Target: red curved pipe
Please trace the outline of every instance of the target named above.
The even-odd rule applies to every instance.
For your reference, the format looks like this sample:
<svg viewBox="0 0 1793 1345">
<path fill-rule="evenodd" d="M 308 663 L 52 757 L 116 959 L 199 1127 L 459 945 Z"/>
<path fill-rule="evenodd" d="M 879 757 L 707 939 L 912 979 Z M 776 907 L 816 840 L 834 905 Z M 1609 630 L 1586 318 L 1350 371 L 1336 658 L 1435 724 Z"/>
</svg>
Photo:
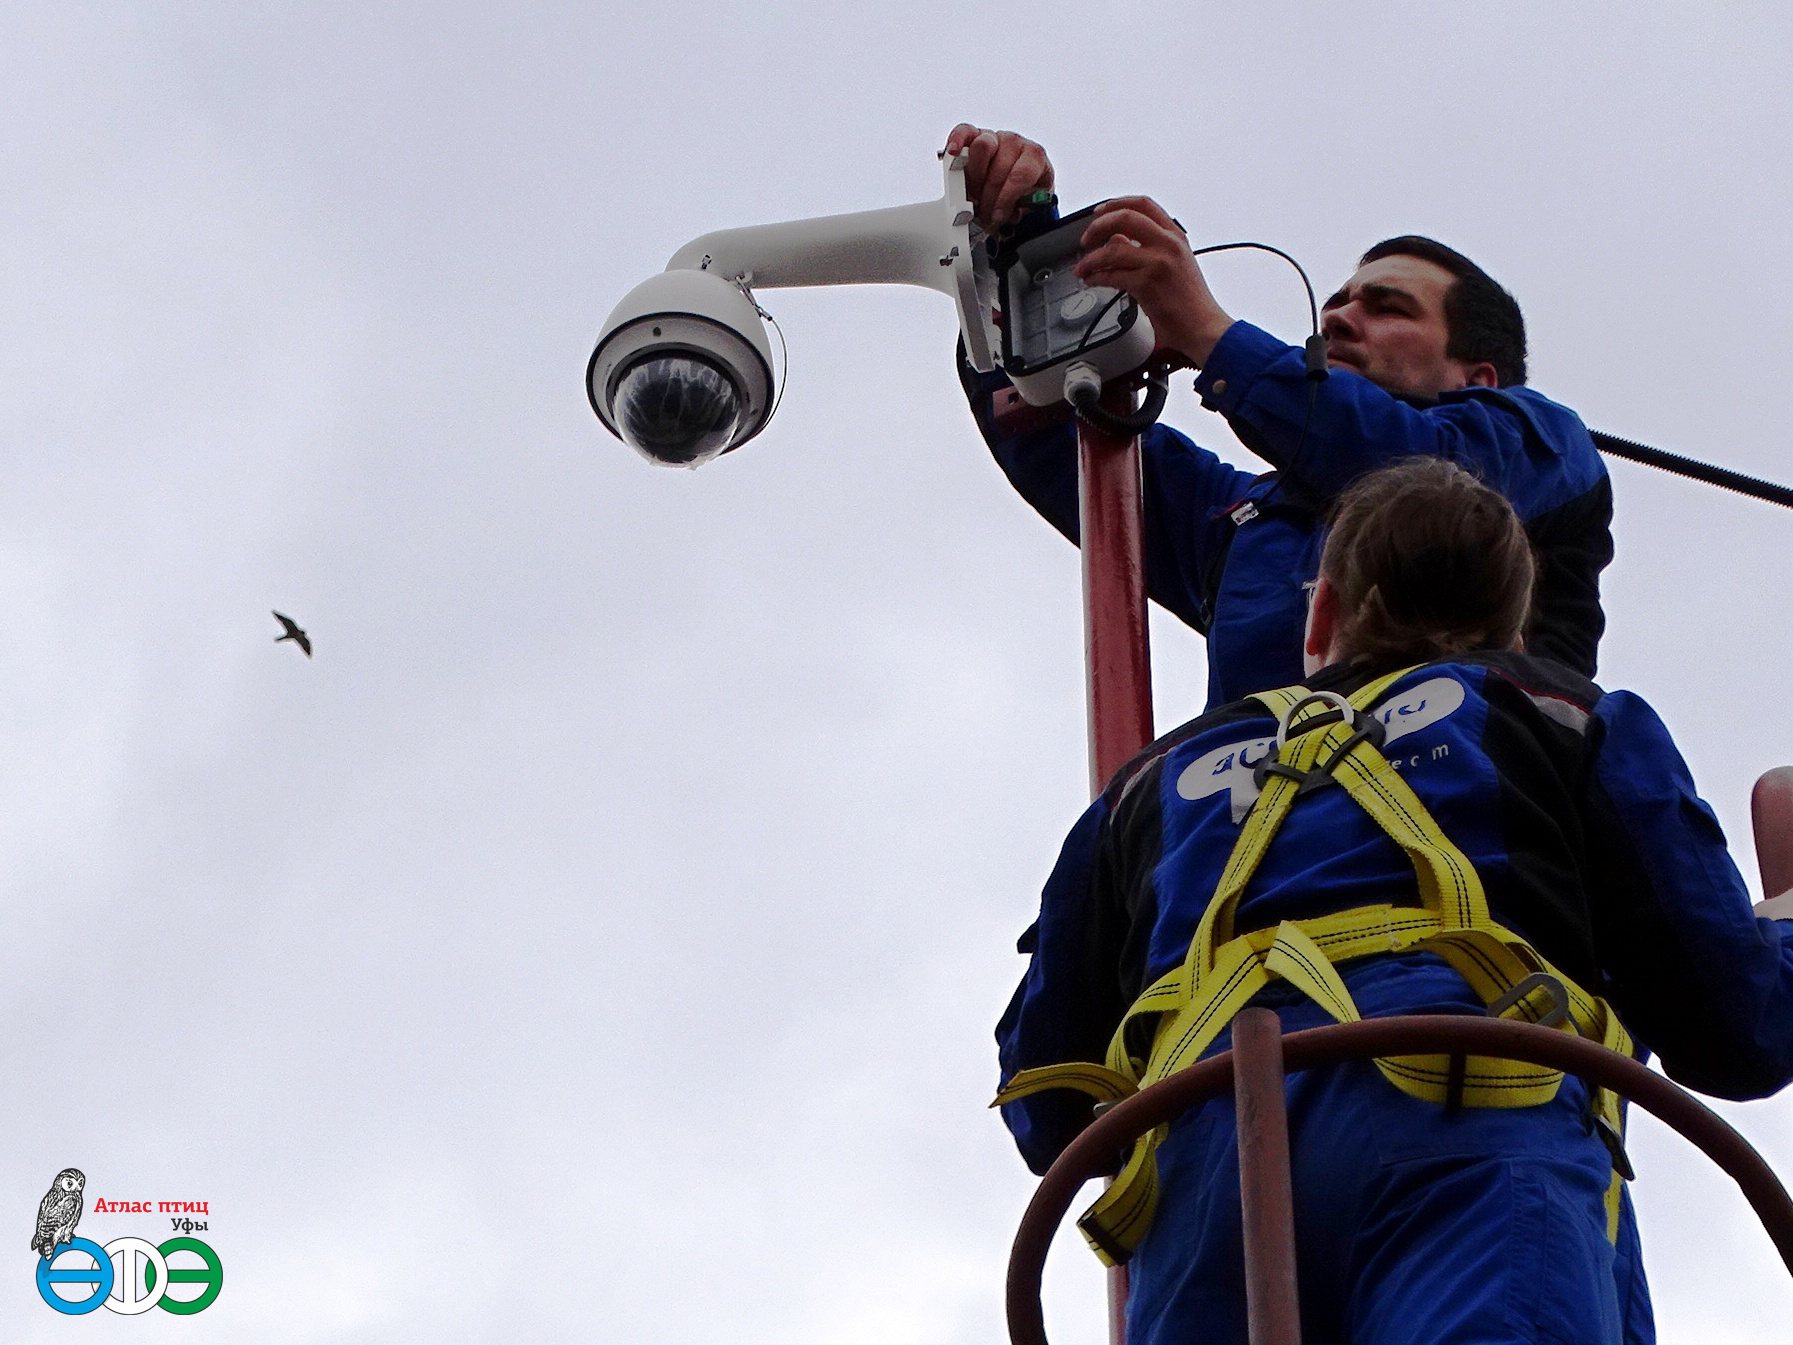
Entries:
<svg viewBox="0 0 1793 1345">
<path fill-rule="evenodd" d="M 1345 1060 L 1422 1053 L 1464 1053 L 1512 1059 L 1556 1068 L 1617 1091 L 1688 1139 L 1737 1182 L 1788 1267 L 1793 1272 L 1793 1201 L 1767 1164 L 1735 1130 L 1684 1090 L 1632 1059 L 1565 1032 L 1515 1022 L 1450 1015 L 1385 1017 L 1301 1031 L 1281 1039 L 1287 1073 Z M 1204 1060 L 1111 1108 L 1077 1137 L 1043 1178 L 1020 1223 L 1008 1266 L 1007 1305 L 1010 1338 L 1014 1345 L 1047 1345 L 1039 1294 L 1046 1253 L 1062 1218 L 1084 1183 L 1111 1168 L 1114 1153 L 1137 1136 L 1232 1087 L 1234 1062 L 1230 1051 Z"/>
</svg>

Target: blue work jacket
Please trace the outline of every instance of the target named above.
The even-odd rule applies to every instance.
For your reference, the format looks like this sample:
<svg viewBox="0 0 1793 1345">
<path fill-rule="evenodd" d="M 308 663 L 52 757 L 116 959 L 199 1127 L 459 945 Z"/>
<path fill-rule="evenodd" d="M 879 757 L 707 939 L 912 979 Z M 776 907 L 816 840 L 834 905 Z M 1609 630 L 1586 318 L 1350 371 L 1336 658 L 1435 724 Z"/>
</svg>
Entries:
<svg viewBox="0 0 1793 1345">
<path fill-rule="evenodd" d="M 1300 680 L 1305 583 L 1317 574 L 1324 514 L 1341 491 L 1364 473 L 1420 454 L 1445 458 L 1470 470 L 1512 501 L 1539 558 L 1539 581 L 1527 648 L 1591 678 L 1604 622 L 1597 579 L 1612 557 L 1610 482 L 1603 462 L 1578 416 L 1528 388 L 1465 389 L 1424 407 L 1401 400 L 1350 370 L 1333 370 L 1322 382 L 1309 379 L 1302 351 L 1245 322 L 1235 322 L 1215 347 L 1195 384 L 1205 406 L 1223 415 L 1241 442 L 1279 470 L 1259 476 L 1240 471 L 1169 427 L 1156 425 L 1142 436 L 1147 577 L 1151 597 L 1208 637 L 1209 706 Z M 992 398 L 1008 384 L 1001 372 L 978 376 L 961 361 L 961 375 L 976 420 L 1001 469 L 1024 498 L 1070 541 L 1079 540 L 1075 431 L 1067 409 L 1049 423 L 1014 433 L 998 424 Z"/>
</svg>

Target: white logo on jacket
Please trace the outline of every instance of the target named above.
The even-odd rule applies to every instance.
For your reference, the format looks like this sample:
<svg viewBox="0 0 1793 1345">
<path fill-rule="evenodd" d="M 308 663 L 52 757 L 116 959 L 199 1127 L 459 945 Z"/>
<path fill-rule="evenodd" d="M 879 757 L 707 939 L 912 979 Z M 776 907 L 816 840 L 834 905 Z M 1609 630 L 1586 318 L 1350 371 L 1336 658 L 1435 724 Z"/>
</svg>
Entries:
<svg viewBox="0 0 1793 1345">
<path fill-rule="evenodd" d="M 1242 820 L 1259 793 L 1254 771 L 1270 752 L 1275 737 L 1256 737 L 1212 750 L 1186 767 L 1177 778 L 1177 794 L 1187 801 L 1197 801 L 1229 788 L 1231 792 L 1231 816 L 1235 825 Z M 1384 745 L 1441 721 L 1459 709 L 1465 700 L 1465 689 L 1456 679 L 1442 676 L 1426 680 L 1386 700 L 1371 713 L 1385 728 Z"/>
<path fill-rule="evenodd" d="M 1267 756 L 1274 741 L 1274 737 L 1260 737 L 1213 750 L 1187 766 L 1177 779 L 1177 793 L 1185 800 L 1196 801 L 1228 788 L 1232 790 L 1231 809 L 1233 822 L 1240 822 L 1259 793 L 1254 776 L 1255 769 Z"/>
</svg>

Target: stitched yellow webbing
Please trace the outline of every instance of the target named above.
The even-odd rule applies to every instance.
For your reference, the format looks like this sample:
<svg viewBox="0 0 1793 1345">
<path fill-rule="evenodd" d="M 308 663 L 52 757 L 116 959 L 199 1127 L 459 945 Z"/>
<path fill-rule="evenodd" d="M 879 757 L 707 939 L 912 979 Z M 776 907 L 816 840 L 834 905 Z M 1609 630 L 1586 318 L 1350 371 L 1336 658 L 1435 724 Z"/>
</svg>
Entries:
<svg viewBox="0 0 1793 1345">
<path fill-rule="evenodd" d="M 1250 999 L 1274 979 L 1288 980 L 1341 1023 L 1361 1017 L 1335 965 L 1358 957 L 1412 950 L 1431 951 L 1451 965 L 1489 1006 L 1537 972 L 1559 981 L 1569 1000 L 1563 1028 L 1630 1055 L 1631 1041 L 1611 1009 L 1558 972 L 1524 940 L 1491 919 L 1479 875 L 1377 748 L 1362 738 L 1340 755 L 1355 728 L 1345 721 L 1303 731 L 1319 708 L 1290 724 L 1278 760 L 1303 775 L 1325 762 L 1333 777 L 1412 859 L 1418 878 L 1422 907 L 1368 906 L 1234 936 L 1235 908 L 1294 801 L 1300 781 L 1271 772 L 1245 822 L 1183 962 L 1140 994 L 1111 1040 L 1105 1064 L 1077 1063 L 1019 1071 L 996 1097 L 1001 1104 L 1051 1088 L 1074 1088 L 1106 1102 L 1124 1098 L 1195 1062 Z M 1423 1101 L 1484 1107 L 1527 1107 L 1552 1100 L 1563 1078 L 1559 1071 L 1496 1058 L 1427 1055 L 1378 1059 L 1375 1065 L 1394 1086 Z M 1110 1266 L 1125 1263 L 1151 1224 L 1157 1202 L 1156 1148 L 1169 1131 L 1164 1125 L 1137 1140 L 1118 1178 L 1078 1221 L 1097 1256 Z M 1501 1014 L 1536 1023 L 1555 1006 L 1551 990 L 1541 982 Z M 1282 721 L 1309 693 L 1294 686 L 1254 696 Z M 1600 1089 L 1595 1110 L 1614 1136 L 1622 1134 L 1622 1107 L 1616 1095 Z M 1376 680 L 1347 699 L 1362 714 L 1409 668 Z M 1616 1171 L 1606 1201 L 1608 1238 L 1616 1241 L 1621 1179 Z M 1133 1052 L 1149 1040 L 1144 1060 Z"/>
</svg>

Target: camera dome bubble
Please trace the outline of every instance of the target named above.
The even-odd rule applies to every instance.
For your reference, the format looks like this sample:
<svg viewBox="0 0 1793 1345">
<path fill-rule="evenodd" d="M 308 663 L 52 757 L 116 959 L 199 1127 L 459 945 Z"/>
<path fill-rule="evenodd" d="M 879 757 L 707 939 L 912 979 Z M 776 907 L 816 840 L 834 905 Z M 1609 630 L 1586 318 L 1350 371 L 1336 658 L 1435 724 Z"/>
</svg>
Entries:
<svg viewBox="0 0 1793 1345">
<path fill-rule="evenodd" d="M 714 362 L 694 353 L 683 351 L 651 355 L 629 366 L 616 382 L 611 409 L 620 438 L 655 463 L 695 468 L 721 454 L 733 442 L 745 410 L 745 399 L 734 379 Z"/>
</svg>

